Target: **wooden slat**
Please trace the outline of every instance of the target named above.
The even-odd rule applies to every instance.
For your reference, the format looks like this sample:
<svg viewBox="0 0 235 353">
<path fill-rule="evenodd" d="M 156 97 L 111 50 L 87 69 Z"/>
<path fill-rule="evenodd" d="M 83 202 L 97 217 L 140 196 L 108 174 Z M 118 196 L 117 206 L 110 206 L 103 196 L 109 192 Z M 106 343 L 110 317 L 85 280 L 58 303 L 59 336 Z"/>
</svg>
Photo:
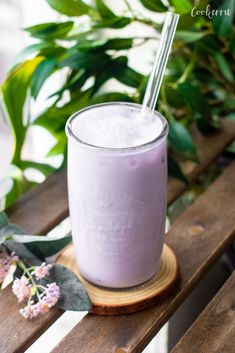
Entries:
<svg viewBox="0 0 235 353">
<path fill-rule="evenodd" d="M 179 285 L 175 292 L 165 300 L 161 302 L 157 306 L 147 310 L 130 315 L 126 315 L 111 317 L 88 315 L 71 331 L 53 351 L 53 353 L 72 353 L 76 351 L 80 353 L 96 353 L 101 352 L 106 353 L 115 352 L 135 353 L 140 352 L 180 305 L 207 271 L 218 258 L 229 244 L 235 234 L 235 205 L 234 201 L 235 197 L 235 162 L 226 169 L 226 170 L 198 199 L 198 200 L 179 217 L 170 230 L 166 238 L 166 242 L 171 246 L 178 258 L 181 278 Z"/>
<path fill-rule="evenodd" d="M 57 308 L 49 312 L 33 321 L 26 320 L 19 314 L 18 310 L 22 308 L 22 304 L 18 304 L 16 297 L 12 294 L 11 289 L 8 287 L 2 291 L 0 295 L 0 313 L 1 317 L 0 324 L 0 333 L 1 337 L 0 342 L 0 353 L 11 353 L 15 352 L 20 353 L 25 351 L 46 329 L 50 327 L 55 320 L 64 312 Z"/>
<path fill-rule="evenodd" d="M 171 352 L 172 353 L 187 353 L 191 352 L 204 353 L 233 353 L 235 350 L 235 271 L 226 282 L 211 302 L 207 306 L 204 310 Z"/>
<path fill-rule="evenodd" d="M 7 211 L 11 221 L 19 225 L 23 228 L 30 234 L 45 234 L 68 215 L 68 210 L 66 186 L 66 175 L 64 171 L 63 173 L 52 175 L 42 184 L 26 193 L 18 202 Z M 16 309 L 17 305 L 16 300 L 8 287 L 1 295 L 0 302 L 0 317 L 5 319 L 0 321 L 1 343 L 1 348 L 4 353 L 14 353 L 22 352 L 39 336 L 47 329 L 50 324 L 60 316 L 62 312 L 57 309 L 51 310 L 48 314 L 33 322 L 28 322 L 20 317 Z M 202 167 L 198 166 L 194 169 L 193 176 L 194 179 L 232 142 L 235 136 L 235 124 L 228 122 L 224 122 L 222 130 L 214 136 L 204 137 L 199 134 L 196 138 L 198 148 L 200 151 Z M 185 190 L 185 185 L 177 182 L 171 181 L 169 187 L 169 202 L 172 202 L 172 200 Z M 113 326 L 108 329 L 115 331 L 115 322 L 119 328 L 118 318 L 114 318 Z M 121 326 L 124 331 L 119 332 L 122 341 L 124 332 L 129 330 L 128 326 Z M 147 335 L 147 339 L 152 335 L 156 328 L 150 324 L 151 328 Z M 86 319 L 91 323 L 91 315 Z M 97 326 L 94 330 L 94 332 L 99 330 Z M 9 332 L 14 332 L 14 335 L 9 335 Z M 110 325 L 110 321 L 107 321 L 107 325 Z M 206 150 L 205 155 L 202 150 Z M 126 317 L 123 317 L 124 322 Z"/>
<path fill-rule="evenodd" d="M 68 214 L 67 189 L 66 184 L 66 173 L 62 172 L 51 176 L 43 183 L 29 191 L 7 211 L 12 222 L 18 224 L 30 234 L 45 234 L 66 217 Z M 235 138 L 235 124 L 229 121 L 224 121 L 222 125 L 221 131 L 210 135 L 203 135 L 194 127 L 192 132 L 196 143 L 200 158 L 200 165 L 192 164 L 187 174 L 190 181 L 194 181 L 222 152 Z M 178 180 L 171 179 L 168 186 L 168 204 L 170 204 L 186 189 L 186 185 Z"/>
<path fill-rule="evenodd" d="M 60 222 L 68 216 L 67 184 L 66 173 L 65 171 L 49 176 L 46 181 L 40 184 L 27 192 L 12 206 L 6 211 L 12 223 L 18 224 L 20 226 L 29 234 L 45 234 L 56 226 Z"/>
</svg>

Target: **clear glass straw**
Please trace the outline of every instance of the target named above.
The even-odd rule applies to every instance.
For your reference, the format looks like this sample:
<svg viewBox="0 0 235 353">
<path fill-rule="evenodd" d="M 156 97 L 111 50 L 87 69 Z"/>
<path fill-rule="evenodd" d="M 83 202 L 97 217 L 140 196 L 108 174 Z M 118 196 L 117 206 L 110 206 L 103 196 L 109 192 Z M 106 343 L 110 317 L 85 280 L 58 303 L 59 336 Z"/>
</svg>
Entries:
<svg viewBox="0 0 235 353">
<path fill-rule="evenodd" d="M 148 83 L 144 97 L 142 106 L 141 111 L 141 115 L 145 114 L 147 107 L 153 112 L 156 104 L 160 88 L 168 59 L 172 44 L 177 25 L 179 17 L 179 15 L 171 12 L 167 12 L 166 18 L 164 22 L 163 28 L 161 34 L 159 43 L 153 67 Z"/>
</svg>

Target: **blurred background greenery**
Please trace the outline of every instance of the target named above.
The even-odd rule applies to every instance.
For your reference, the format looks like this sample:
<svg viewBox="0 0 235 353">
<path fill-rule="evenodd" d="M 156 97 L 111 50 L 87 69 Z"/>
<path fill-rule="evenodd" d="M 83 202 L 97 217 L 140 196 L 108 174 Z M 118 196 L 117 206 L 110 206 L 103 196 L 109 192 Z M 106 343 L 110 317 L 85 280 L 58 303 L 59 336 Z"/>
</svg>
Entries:
<svg viewBox="0 0 235 353">
<path fill-rule="evenodd" d="M 181 14 L 172 51 L 156 108 L 168 119 L 170 130 L 168 139 L 169 147 L 169 175 L 187 182 L 179 166 L 179 160 L 189 160 L 199 163 L 197 151 L 190 133 L 190 124 L 195 123 L 204 134 L 213 133 L 213 129 L 220 129 L 220 118 L 234 119 L 235 111 L 235 39 L 234 22 L 235 0 L 192 1 L 186 0 L 138 0 L 144 11 L 135 8 L 130 0 L 122 0 L 125 9 L 119 13 L 110 7 L 105 0 L 95 0 L 91 6 L 81 0 L 45 0 L 51 8 L 61 14 L 61 21 L 39 24 L 24 29 L 36 42 L 28 46 L 16 57 L 1 88 L 4 115 L 11 128 L 14 142 L 10 176 L 12 183 L 11 189 L 5 195 L 3 207 L 7 207 L 28 188 L 35 185 L 35 181 L 28 179 L 26 173 L 27 169 L 35 169 L 46 177 L 57 169 L 62 169 L 66 166 L 66 137 L 64 131 L 65 124 L 69 116 L 78 110 L 90 105 L 103 102 L 120 101 L 142 103 L 148 77 L 130 66 L 128 53 L 135 47 L 143 47 L 147 41 L 157 41 L 165 12 L 169 10 Z M 47 151 L 47 156 L 63 155 L 61 165 L 57 168 L 49 164 L 23 159 L 22 151 L 28 131 L 35 125 L 43 127 L 55 138 L 55 145 Z M 58 71 L 62 72 L 63 81 L 50 95 L 46 109 L 37 116 L 32 115 L 30 102 L 37 99 L 47 79 Z M 135 22 L 140 23 L 152 30 L 150 35 L 144 30 L 133 36 L 125 36 L 124 29 Z M 205 13 L 206 7 L 210 12 L 214 9 L 230 11 L 228 16 L 225 12 L 210 19 Z M 112 78 L 122 84 L 117 90 L 109 83 Z"/>
</svg>

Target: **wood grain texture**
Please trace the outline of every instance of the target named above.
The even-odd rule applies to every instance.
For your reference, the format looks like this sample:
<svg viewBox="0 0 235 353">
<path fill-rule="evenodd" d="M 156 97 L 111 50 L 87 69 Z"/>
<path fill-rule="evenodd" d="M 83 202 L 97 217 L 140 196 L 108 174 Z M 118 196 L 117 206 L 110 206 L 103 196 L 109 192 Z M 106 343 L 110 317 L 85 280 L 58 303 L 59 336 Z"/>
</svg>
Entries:
<svg viewBox="0 0 235 353">
<path fill-rule="evenodd" d="M 133 320 L 126 316 L 112 318 L 112 324 L 111 326 L 109 318 L 98 318 L 88 315 L 85 321 L 81 322 L 81 329 L 80 336 L 76 328 L 70 344 L 77 344 L 77 338 L 85 344 L 84 337 L 85 332 L 89 335 L 88 327 L 92 332 L 91 343 L 87 345 L 87 350 L 84 350 L 86 346 L 78 352 L 86 352 L 93 353 L 92 348 L 89 352 L 89 347 L 95 347 L 94 338 L 99 336 L 104 339 L 98 342 L 97 348 L 96 352 L 110 353 L 109 347 L 116 347 L 121 351 L 125 352 L 124 347 L 122 351 L 122 344 L 128 348 L 133 346 L 136 351 L 146 344 L 167 319 L 174 310 L 172 304 L 167 311 L 163 303 L 160 307 L 140 313 L 134 315 Z M 66 173 L 62 172 L 51 176 L 42 184 L 29 191 L 11 207 L 7 211 L 11 221 L 19 225 L 23 228 L 30 234 L 45 234 L 61 221 L 68 215 L 68 207 L 66 183 Z M 28 322 L 19 316 L 17 302 L 10 289 L 8 287 L 0 296 L 0 317 L 5 319 L 0 320 L 1 344 L 1 353 L 17 353 L 22 352 L 34 342 L 48 327 L 53 322 L 62 314 L 62 311 L 55 309 L 51 310 L 46 316 L 32 322 Z M 232 142 L 235 136 L 235 124 L 225 121 L 222 129 L 219 133 L 206 137 L 197 132 L 195 138 L 201 159 L 201 164 L 198 166 L 193 166 L 191 180 L 195 180 L 198 175 Z M 171 180 L 169 184 L 168 198 L 169 204 L 182 193 L 186 187 L 183 183 Z M 177 304 L 183 301 L 182 295 L 186 295 L 188 288 L 179 297 L 179 293 L 174 300 Z M 139 320 L 143 320 L 139 326 L 143 327 L 143 330 L 134 323 Z M 105 342 L 105 336 L 107 341 L 107 349 L 101 347 Z M 187 258 L 190 264 L 192 254 L 188 254 Z M 218 251 L 218 255 L 222 251 L 224 244 L 223 240 L 222 247 Z M 191 271 L 198 266 L 192 263 Z M 172 297 L 165 302 L 168 303 L 173 301 Z M 203 267 L 198 278 L 202 277 Z M 73 346 L 70 345 L 70 352 L 73 352 Z M 197 276 L 192 283 L 196 284 Z M 148 316 L 153 314 L 152 321 Z M 104 331 L 107 325 L 107 336 Z M 14 332 L 14 334 L 9 335 L 9 332 Z M 216 254 L 214 254 L 213 260 L 216 258 Z M 133 338 L 136 332 L 136 340 Z M 177 244 L 172 244 L 176 248 Z M 181 253 L 178 250 L 177 255 Z"/>
<path fill-rule="evenodd" d="M 30 321 L 25 319 L 20 315 L 19 310 L 24 306 L 17 303 L 17 299 L 12 293 L 12 292 L 9 286 L 0 293 L 0 331 L 1 335 L 0 344 L 0 353 L 11 353 L 15 352 L 20 353 L 25 351 L 43 332 L 49 328 L 54 321 L 64 312 L 57 308 L 54 309 L 47 313 L 43 316 L 39 317 L 35 320 Z"/>
<path fill-rule="evenodd" d="M 11 222 L 18 224 L 30 234 L 44 234 L 54 227 L 68 215 L 66 172 L 51 175 L 46 181 L 26 193 L 17 203 L 7 210 L 7 214 L 9 215 Z M 0 294 L 0 325 L 1 338 L 0 349 L 0 353 L 24 352 L 63 312 L 62 310 L 55 308 L 49 312 L 44 316 L 32 321 L 25 320 L 18 312 L 22 305 L 17 303 L 16 297 L 12 294 L 11 289 L 7 287 Z"/>
<path fill-rule="evenodd" d="M 60 222 L 68 216 L 67 184 L 66 172 L 65 171 L 49 176 L 46 181 L 33 188 L 27 192 L 13 205 L 6 211 L 12 223 L 14 223 L 20 226 L 29 234 L 45 234 L 56 226 Z"/>
<path fill-rule="evenodd" d="M 64 352 L 69 353 L 77 352 L 82 353 L 106 353 L 117 352 L 121 349 L 127 353 L 134 353 L 141 352 L 157 332 L 164 324 L 189 294 L 203 276 L 214 263 L 226 248 L 235 235 L 235 181 L 235 162 L 225 170 L 225 171 L 207 190 L 204 194 L 175 221 L 166 238 L 166 241 L 176 254 L 179 264 L 181 279 L 180 283 L 175 292 L 158 305 L 150 309 L 129 315 L 123 315 L 111 317 L 88 314 L 61 342 L 53 351 L 53 353 L 60 353 Z"/>
<path fill-rule="evenodd" d="M 94 285 L 83 278 L 80 273 L 76 263 L 75 250 L 73 246 L 70 246 L 65 249 L 58 259 L 57 262 L 69 268 L 77 274 L 87 291 L 93 305 L 90 312 L 94 314 L 105 315 L 116 315 L 132 313 L 141 310 L 148 308 L 154 305 L 171 293 L 176 283 L 178 276 L 178 267 L 177 260 L 172 250 L 165 244 L 164 244 L 159 271 L 155 276 L 145 283 L 138 286 L 127 289 L 108 289 Z"/>
<path fill-rule="evenodd" d="M 172 353 L 187 353 L 191 352 L 204 353 L 234 353 L 235 349 L 235 271 L 233 273 L 220 290 L 199 316 L 183 337 L 177 344 L 171 352 Z"/>
</svg>

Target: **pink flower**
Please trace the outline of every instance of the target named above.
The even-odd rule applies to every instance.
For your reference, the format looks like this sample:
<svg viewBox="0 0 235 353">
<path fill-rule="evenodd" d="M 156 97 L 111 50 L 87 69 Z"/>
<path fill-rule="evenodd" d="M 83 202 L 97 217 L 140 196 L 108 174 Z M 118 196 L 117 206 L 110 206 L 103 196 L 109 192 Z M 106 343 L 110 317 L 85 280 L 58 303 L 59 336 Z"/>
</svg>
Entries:
<svg viewBox="0 0 235 353">
<path fill-rule="evenodd" d="M 52 283 L 47 285 L 46 294 L 43 298 L 44 303 L 48 305 L 49 309 L 50 308 L 53 306 L 57 303 L 60 296 L 60 288 L 55 284 L 57 283 Z"/>
<path fill-rule="evenodd" d="M 34 303 L 32 300 L 31 303 L 22 309 L 20 309 L 20 314 L 25 318 L 30 320 L 41 314 L 43 314 L 49 311 L 49 306 L 45 303 L 44 303 L 43 299 L 41 300 L 35 304 Z"/>
<path fill-rule="evenodd" d="M 31 319 L 41 314 L 48 312 L 50 308 L 56 304 L 60 295 L 60 288 L 55 284 L 57 283 L 50 283 L 52 284 L 48 284 L 43 296 L 35 305 L 34 301 L 31 301 L 29 305 L 20 310 L 21 315 L 27 319 Z"/>
<path fill-rule="evenodd" d="M 44 278 L 44 277 L 49 275 L 49 272 L 52 267 L 52 265 L 50 264 L 46 265 L 46 264 L 44 261 L 41 265 L 41 266 L 35 268 L 34 272 L 31 274 L 34 274 L 38 280 L 39 279 Z"/>
<path fill-rule="evenodd" d="M 22 316 L 27 319 L 31 319 L 35 317 L 36 315 L 37 317 L 37 311 L 35 309 L 35 305 L 29 304 L 31 305 L 28 305 L 19 311 Z"/>
<path fill-rule="evenodd" d="M 29 298 L 29 297 L 31 293 L 31 289 L 29 286 L 29 280 L 24 276 L 22 276 L 19 280 L 18 278 L 14 280 L 12 288 L 13 292 L 17 297 L 19 302 L 22 302 L 24 299 Z"/>
<path fill-rule="evenodd" d="M 45 313 L 49 311 L 49 306 L 45 303 L 43 299 L 41 300 L 35 305 L 35 309 L 37 313 L 38 314 L 36 315 L 41 314 Z"/>
<path fill-rule="evenodd" d="M 0 282 L 4 282 L 3 281 L 7 274 L 10 269 L 10 266 L 14 263 L 19 260 L 17 256 L 15 256 L 15 253 L 10 254 L 12 255 L 6 255 L 8 254 L 1 253 L 0 256 Z"/>
</svg>

